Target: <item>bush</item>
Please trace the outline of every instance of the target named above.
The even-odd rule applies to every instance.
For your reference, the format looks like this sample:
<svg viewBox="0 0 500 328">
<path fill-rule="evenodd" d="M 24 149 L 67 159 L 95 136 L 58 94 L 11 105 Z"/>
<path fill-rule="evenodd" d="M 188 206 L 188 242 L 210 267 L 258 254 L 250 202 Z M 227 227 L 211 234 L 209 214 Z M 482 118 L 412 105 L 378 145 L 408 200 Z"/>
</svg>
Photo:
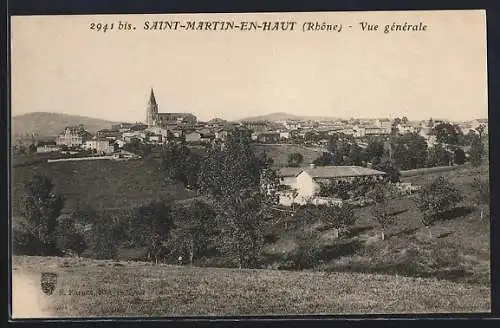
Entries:
<svg viewBox="0 0 500 328">
<path fill-rule="evenodd" d="M 440 215 L 456 206 L 463 198 L 462 193 L 450 182 L 442 176 L 440 176 L 431 183 L 423 187 L 415 201 L 419 209 L 422 213 L 422 221 L 425 226 L 431 225 Z"/>
<path fill-rule="evenodd" d="M 58 250 L 63 254 L 73 254 L 80 255 L 87 247 L 86 243 L 82 235 L 78 233 L 75 227 L 74 221 L 70 218 L 63 218 L 59 223 L 56 232 L 56 242 Z"/>
</svg>

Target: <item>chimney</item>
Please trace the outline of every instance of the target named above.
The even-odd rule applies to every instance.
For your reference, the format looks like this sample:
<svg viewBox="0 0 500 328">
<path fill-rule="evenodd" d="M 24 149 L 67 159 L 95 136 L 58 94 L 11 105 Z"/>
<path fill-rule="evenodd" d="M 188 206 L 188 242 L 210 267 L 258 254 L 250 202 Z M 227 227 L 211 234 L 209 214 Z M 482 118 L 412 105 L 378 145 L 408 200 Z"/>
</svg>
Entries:
<svg viewBox="0 0 500 328">
<path fill-rule="evenodd" d="M 315 165 L 316 164 L 313 163 L 309 164 L 309 168 L 312 169 L 316 168 L 315 167 Z"/>
</svg>

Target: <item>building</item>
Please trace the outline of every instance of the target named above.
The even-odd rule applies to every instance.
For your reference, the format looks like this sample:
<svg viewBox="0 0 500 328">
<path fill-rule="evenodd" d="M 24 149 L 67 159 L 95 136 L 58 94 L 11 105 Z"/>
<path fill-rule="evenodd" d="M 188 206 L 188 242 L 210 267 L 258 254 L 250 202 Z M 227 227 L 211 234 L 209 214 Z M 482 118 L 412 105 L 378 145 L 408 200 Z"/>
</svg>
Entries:
<svg viewBox="0 0 500 328">
<path fill-rule="evenodd" d="M 365 183 L 380 183 L 388 181 L 387 173 L 368 168 L 355 166 L 321 166 L 317 167 L 311 164 L 310 168 L 282 168 L 278 173 L 280 177 L 280 189 L 279 187 L 280 203 L 283 205 L 289 205 L 292 203 L 304 204 L 309 203 L 315 204 L 324 203 L 329 199 L 333 202 L 338 202 L 338 198 L 321 196 L 322 185 L 326 185 L 340 182 L 347 183 L 352 183 L 358 181 Z"/>
<path fill-rule="evenodd" d="M 146 115 L 146 123 L 148 127 L 157 126 L 165 127 L 172 126 L 190 126 L 194 127 L 197 122 L 196 116 L 190 113 L 159 113 L 158 109 L 158 105 L 155 98 L 154 93 L 152 88 L 151 90 L 150 98 L 147 106 Z"/>
<path fill-rule="evenodd" d="M 91 140 L 87 140 L 83 146 L 86 149 L 90 150 L 94 150 L 97 154 L 102 155 L 108 155 L 113 153 L 114 151 L 114 142 L 110 141 L 109 139 L 103 138 L 95 138 Z"/>
<path fill-rule="evenodd" d="M 218 140 L 222 140 L 222 141 L 226 140 L 228 136 L 228 132 L 227 130 L 219 129 L 220 130 L 216 130 L 214 134 L 214 138 Z"/>
<path fill-rule="evenodd" d="M 131 123 L 118 123 L 120 124 L 116 124 L 112 125 L 112 130 L 117 130 L 121 132 L 127 131 L 135 124 Z"/>
<path fill-rule="evenodd" d="M 118 138 L 121 134 L 120 130 L 118 129 L 102 129 L 96 132 L 96 136 L 99 138 L 105 138 L 114 139 Z"/>
<path fill-rule="evenodd" d="M 269 122 L 265 121 L 244 121 L 243 123 L 242 121 L 242 126 L 247 129 L 257 133 L 264 132 L 268 130 L 269 126 Z"/>
<path fill-rule="evenodd" d="M 361 138 L 365 137 L 366 131 L 364 127 L 361 127 L 356 125 L 356 126 L 353 127 L 353 136 L 356 138 Z"/>
<path fill-rule="evenodd" d="M 45 145 L 41 145 L 37 146 L 37 153 L 45 153 L 56 152 L 60 150 L 60 147 L 54 144 L 43 144 Z"/>
<path fill-rule="evenodd" d="M 387 128 L 369 127 L 365 127 L 365 136 L 380 136 L 389 135 L 391 131 Z"/>
<path fill-rule="evenodd" d="M 185 138 L 186 142 L 191 143 L 197 143 L 201 142 L 201 137 L 202 137 L 200 133 L 195 131 L 193 131 L 185 134 Z"/>
<path fill-rule="evenodd" d="M 90 139 L 90 134 L 85 130 L 83 125 L 76 126 L 70 126 L 66 127 L 62 134 L 57 137 L 56 144 L 60 146 L 74 147 L 82 145 L 86 140 Z"/>
<path fill-rule="evenodd" d="M 256 137 L 257 142 L 261 143 L 272 144 L 276 144 L 280 142 L 280 133 L 276 132 L 265 132 L 257 135 L 257 139 Z"/>
</svg>

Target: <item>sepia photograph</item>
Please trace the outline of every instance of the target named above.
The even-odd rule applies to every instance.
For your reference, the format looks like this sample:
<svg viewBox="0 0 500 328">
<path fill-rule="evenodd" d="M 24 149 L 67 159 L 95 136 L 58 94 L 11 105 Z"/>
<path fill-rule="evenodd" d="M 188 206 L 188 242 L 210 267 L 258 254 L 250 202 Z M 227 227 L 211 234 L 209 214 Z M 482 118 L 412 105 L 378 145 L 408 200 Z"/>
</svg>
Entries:
<svg viewBox="0 0 500 328">
<path fill-rule="evenodd" d="M 172 318 L 322 315 L 326 316 L 491 313 L 490 216 L 490 192 L 486 14 L 484 10 L 310 12 L 11 16 L 10 25 L 10 137 L 11 317 L 15 319 L 38 318 Z"/>
</svg>

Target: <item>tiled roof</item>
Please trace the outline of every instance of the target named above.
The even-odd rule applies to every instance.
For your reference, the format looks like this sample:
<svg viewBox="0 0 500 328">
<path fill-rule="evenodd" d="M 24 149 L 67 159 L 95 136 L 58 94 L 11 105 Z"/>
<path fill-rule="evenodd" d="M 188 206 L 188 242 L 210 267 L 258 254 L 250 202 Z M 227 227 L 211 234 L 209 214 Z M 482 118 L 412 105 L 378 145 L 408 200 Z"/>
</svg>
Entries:
<svg viewBox="0 0 500 328">
<path fill-rule="evenodd" d="M 279 170 L 278 175 L 282 177 L 291 177 L 296 176 L 304 170 L 303 168 L 295 167 L 284 167 Z"/>
<path fill-rule="evenodd" d="M 365 176 L 378 175 L 385 175 L 386 173 L 384 172 L 368 168 L 356 166 L 317 166 L 319 167 L 305 169 L 306 172 L 314 178 L 320 178 L 343 177 Z"/>
</svg>

